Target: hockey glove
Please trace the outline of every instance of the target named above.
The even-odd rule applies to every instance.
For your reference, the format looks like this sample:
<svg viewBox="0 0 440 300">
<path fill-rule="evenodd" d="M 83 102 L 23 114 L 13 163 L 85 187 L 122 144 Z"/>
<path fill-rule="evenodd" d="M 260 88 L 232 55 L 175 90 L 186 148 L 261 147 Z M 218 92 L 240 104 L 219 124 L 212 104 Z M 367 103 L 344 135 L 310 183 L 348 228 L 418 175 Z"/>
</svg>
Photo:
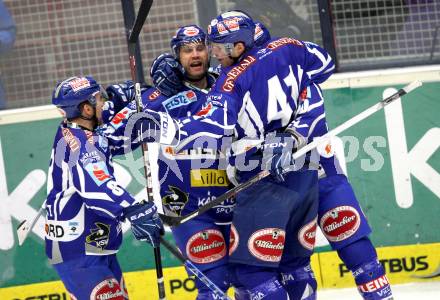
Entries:
<svg viewBox="0 0 440 300">
<path fill-rule="evenodd" d="M 122 216 L 130 221 L 132 231 L 136 239 L 141 241 L 145 241 L 151 244 L 154 248 L 159 247 L 160 240 L 160 236 L 164 234 L 164 228 L 162 223 L 157 212 L 157 208 L 153 202 L 142 201 L 142 202 L 134 204 L 128 207 L 123 209 L 123 214 Z"/>
<path fill-rule="evenodd" d="M 291 166 L 294 162 L 292 156 L 294 152 L 298 149 L 298 143 L 296 138 L 292 134 L 283 132 L 285 133 L 269 133 L 266 138 L 262 146 L 263 154 L 262 165 L 263 169 L 270 170 L 272 177 L 278 182 L 284 182 L 285 180 L 283 173 L 287 167 Z"/>
<path fill-rule="evenodd" d="M 135 100 L 135 91 L 133 82 L 130 80 L 128 80 L 123 83 L 110 85 L 106 89 L 107 95 L 108 93 L 109 100 L 105 102 L 102 111 L 102 119 L 104 123 L 110 122 L 114 115 L 128 105 L 129 102 Z M 151 86 L 145 85 L 141 85 L 141 93 Z"/>
<path fill-rule="evenodd" d="M 150 71 L 150 75 L 152 79 L 154 86 L 164 95 L 168 97 L 172 96 L 183 90 L 184 86 L 183 84 L 184 70 L 182 66 L 172 55 L 168 53 L 164 53 L 157 57 L 153 62 Z"/>
<path fill-rule="evenodd" d="M 177 122 L 166 113 L 153 111 L 146 108 L 143 112 L 132 114 L 129 118 L 126 127 L 126 131 L 125 135 L 127 136 L 131 134 L 132 144 L 136 144 L 144 142 L 147 143 L 157 143 L 174 146 L 178 144 L 179 140 L 179 128 Z"/>
</svg>

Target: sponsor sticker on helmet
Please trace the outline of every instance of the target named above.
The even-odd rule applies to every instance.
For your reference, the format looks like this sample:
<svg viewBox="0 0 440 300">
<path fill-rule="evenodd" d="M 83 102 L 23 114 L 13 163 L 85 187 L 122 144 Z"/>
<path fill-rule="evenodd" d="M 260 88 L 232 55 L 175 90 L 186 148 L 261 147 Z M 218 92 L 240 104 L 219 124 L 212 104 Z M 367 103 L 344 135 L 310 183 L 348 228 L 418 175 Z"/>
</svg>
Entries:
<svg viewBox="0 0 440 300">
<path fill-rule="evenodd" d="M 285 242 L 285 231 L 281 229 L 277 228 L 266 228 L 257 231 L 253 233 L 250 237 L 248 241 L 248 248 L 251 254 L 255 257 L 263 261 L 270 262 L 279 262 L 282 256 Z"/>
<path fill-rule="evenodd" d="M 352 236 L 358 229 L 360 225 L 360 217 L 358 211 L 354 207 L 348 206 L 340 206 L 326 212 L 321 218 L 320 222 L 320 226 L 328 240 L 333 242 L 337 242 L 342 241 Z"/>
<path fill-rule="evenodd" d="M 222 234 L 219 230 L 213 229 L 208 229 L 196 233 L 189 239 L 186 245 L 186 252 L 190 260 L 196 263 L 205 264 L 217 261 L 225 257 L 226 253 L 226 244 L 224 238 Z"/>
<path fill-rule="evenodd" d="M 85 88 L 90 87 L 90 83 L 88 79 L 84 77 L 80 77 L 82 78 L 76 78 L 69 82 L 69 84 L 73 90 L 74 91 L 76 92 L 80 90 Z"/>
<path fill-rule="evenodd" d="M 195 36 L 199 34 L 199 29 L 196 28 L 192 26 L 188 27 L 186 27 L 183 32 L 184 35 L 191 37 L 191 36 Z"/>
<path fill-rule="evenodd" d="M 124 294 L 118 282 L 115 278 L 109 278 L 99 283 L 92 291 L 91 296 L 90 294 L 90 299 L 97 300 L 105 300 L 109 299 L 118 300 L 124 300 Z"/>
<path fill-rule="evenodd" d="M 257 26 L 256 24 L 254 36 L 254 40 L 256 40 L 262 36 L 264 32 L 263 31 L 260 25 L 258 24 Z"/>
<path fill-rule="evenodd" d="M 220 35 L 222 35 L 228 33 L 228 32 L 225 27 L 223 23 L 217 23 L 217 30 Z"/>
<path fill-rule="evenodd" d="M 298 235 L 298 239 L 301 245 L 305 248 L 309 250 L 313 250 L 314 248 L 316 238 L 317 218 L 315 218 L 310 222 L 305 225 L 299 230 Z"/>
<path fill-rule="evenodd" d="M 225 18 L 224 23 L 226 27 L 229 31 L 235 31 L 239 30 L 240 26 L 239 25 L 239 20 L 240 22 L 241 18 L 234 18 L 232 19 L 226 19 Z"/>
<path fill-rule="evenodd" d="M 233 255 L 231 254 L 237 249 L 239 242 L 239 235 L 234 225 L 235 224 L 231 224 L 230 231 L 229 252 L 229 255 Z"/>
</svg>

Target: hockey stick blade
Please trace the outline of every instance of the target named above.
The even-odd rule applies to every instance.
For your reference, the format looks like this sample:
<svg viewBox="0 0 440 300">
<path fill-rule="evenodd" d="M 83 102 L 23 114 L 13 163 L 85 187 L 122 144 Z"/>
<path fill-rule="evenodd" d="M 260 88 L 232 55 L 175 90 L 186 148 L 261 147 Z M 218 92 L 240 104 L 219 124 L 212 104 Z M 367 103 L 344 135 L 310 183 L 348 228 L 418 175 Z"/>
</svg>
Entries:
<svg viewBox="0 0 440 300">
<path fill-rule="evenodd" d="M 19 246 L 22 246 L 24 242 L 27 238 L 30 232 L 33 228 L 41 215 L 44 209 L 42 206 L 38 211 L 36 215 L 32 220 L 33 221 L 25 220 L 24 220 L 18 225 L 16 230 L 18 239 Z"/>
<path fill-rule="evenodd" d="M 370 116 L 398 98 L 409 93 L 423 84 L 419 81 L 414 81 L 409 84 L 395 93 L 379 102 L 343 123 L 326 134 L 314 140 L 298 150 L 293 155 L 293 159 L 295 160 L 301 157 L 318 146 L 318 145 L 327 141 L 332 137 L 336 136 L 342 132 Z M 194 211 L 184 216 L 174 217 L 160 214 L 160 217 L 163 223 L 170 226 L 177 226 L 188 221 L 237 194 L 255 183 L 268 176 L 271 172 L 264 170 L 259 173 L 247 181 L 231 189 L 214 200 Z"/>
<path fill-rule="evenodd" d="M 202 282 L 212 291 L 219 297 L 215 299 L 224 300 L 222 299 L 228 300 L 232 300 L 214 283 L 200 270 L 190 261 L 183 256 L 178 249 L 174 247 L 166 240 L 161 237 L 160 241 L 162 245 L 182 263 L 183 263 L 188 270 L 198 278 Z"/>
<path fill-rule="evenodd" d="M 154 0 L 143 0 L 140 5 L 136 19 L 132 29 L 131 28 L 129 36 L 127 41 L 131 44 L 135 44 L 139 36 L 141 30 L 143 26 L 151 8 L 153 1 Z"/>
</svg>

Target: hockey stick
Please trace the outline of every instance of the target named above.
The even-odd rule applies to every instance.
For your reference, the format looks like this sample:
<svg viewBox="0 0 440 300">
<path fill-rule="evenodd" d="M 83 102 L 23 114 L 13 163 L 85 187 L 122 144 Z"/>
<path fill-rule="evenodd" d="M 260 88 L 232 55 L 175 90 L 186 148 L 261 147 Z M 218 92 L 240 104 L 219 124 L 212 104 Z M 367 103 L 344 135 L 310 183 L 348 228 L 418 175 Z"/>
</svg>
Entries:
<svg viewBox="0 0 440 300">
<path fill-rule="evenodd" d="M 327 141 L 332 137 L 336 136 L 342 132 L 370 116 L 398 98 L 409 93 L 423 84 L 419 81 L 414 81 L 392 95 L 386 98 L 355 116 L 345 122 L 321 137 L 315 139 L 303 147 L 293 154 L 293 159 L 295 160 L 317 147 L 318 145 Z M 263 170 L 247 181 L 233 188 L 214 200 L 194 211 L 184 216 L 176 216 L 160 215 L 161 218 L 164 224 L 171 226 L 177 226 L 188 221 L 205 212 L 213 207 L 234 196 L 245 189 L 271 174 L 268 170 Z"/>
<path fill-rule="evenodd" d="M 215 299 L 223 300 L 221 299 L 231 300 L 226 294 L 201 271 L 189 260 L 184 257 L 177 248 L 173 246 L 166 240 L 161 237 L 161 244 L 172 254 L 182 263 L 183 263 L 187 270 L 188 270 L 203 282 L 210 290 L 214 292 L 217 297 L 219 297 Z"/>
<path fill-rule="evenodd" d="M 142 108 L 142 104 L 139 74 L 136 69 L 136 59 L 135 57 L 136 49 L 140 32 L 152 6 L 153 0 L 142 0 L 134 25 L 128 34 L 128 48 L 131 76 L 134 83 L 135 81 L 135 95 L 137 106 L 137 111 L 141 112 Z M 150 163 L 148 155 L 148 148 L 146 143 L 142 143 L 142 151 L 144 162 L 144 171 L 146 179 L 147 202 L 154 202 L 152 186 L 152 180 Z M 160 246 L 154 247 L 154 249 L 156 272 L 159 300 L 166 299 L 165 289 L 161 259 Z M 142 133 L 141 129 L 140 133 Z"/>
<path fill-rule="evenodd" d="M 44 201 L 42 205 L 35 215 L 31 221 L 25 219 L 18 225 L 16 230 L 18 239 L 19 246 L 22 246 L 24 242 L 27 238 L 31 230 L 32 230 L 39 218 L 42 214 L 45 208 L 46 201 Z"/>
</svg>

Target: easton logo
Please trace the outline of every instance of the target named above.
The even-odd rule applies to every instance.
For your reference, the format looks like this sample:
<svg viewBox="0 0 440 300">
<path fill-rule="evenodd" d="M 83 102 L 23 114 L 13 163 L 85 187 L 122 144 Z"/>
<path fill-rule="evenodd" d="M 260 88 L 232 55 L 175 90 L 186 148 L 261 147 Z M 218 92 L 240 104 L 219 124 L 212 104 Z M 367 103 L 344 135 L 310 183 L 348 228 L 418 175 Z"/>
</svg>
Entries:
<svg viewBox="0 0 440 300">
<path fill-rule="evenodd" d="M 307 249 L 309 250 L 313 250 L 314 248 L 316 238 L 317 218 L 315 218 L 315 219 L 303 226 L 300 230 L 298 234 L 298 239 L 302 246 Z"/>
<path fill-rule="evenodd" d="M 281 229 L 277 228 L 266 228 L 257 231 L 253 233 L 250 237 L 248 241 L 248 248 L 251 254 L 257 258 L 263 261 L 272 262 L 280 262 L 283 251 L 285 242 L 285 231 Z"/>
<path fill-rule="evenodd" d="M 208 229 L 195 233 L 188 241 L 186 247 L 186 252 L 190 260 L 196 263 L 203 264 L 214 262 L 223 258 L 226 254 L 226 244 L 224 238 L 222 234 L 219 230 L 212 229 Z"/>
<path fill-rule="evenodd" d="M 227 74 L 227 77 L 224 83 L 223 82 L 222 90 L 227 92 L 231 92 L 233 90 L 235 83 L 236 79 L 248 68 L 256 61 L 256 58 L 252 56 L 248 56 L 242 60 L 240 64 L 231 69 Z"/>
<path fill-rule="evenodd" d="M 231 224 L 230 230 L 230 234 L 229 251 L 229 255 L 233 255 L 231 254 L 237 249 L 239 242 L 239 236 L 234 224 Z"/>
<path fill-rule="evenodd" d="M 359 214 L 356 209 L 350 206 L 339 206 L 325 213 L 322 217 L 320 221 L 320 226 L 323 230 L 323 232 L 329 241 L 336 242 L 344 240 L 348 238 L 354 234 L 358 229 L 360 225 L 360 218 Z"/>
</svg>

